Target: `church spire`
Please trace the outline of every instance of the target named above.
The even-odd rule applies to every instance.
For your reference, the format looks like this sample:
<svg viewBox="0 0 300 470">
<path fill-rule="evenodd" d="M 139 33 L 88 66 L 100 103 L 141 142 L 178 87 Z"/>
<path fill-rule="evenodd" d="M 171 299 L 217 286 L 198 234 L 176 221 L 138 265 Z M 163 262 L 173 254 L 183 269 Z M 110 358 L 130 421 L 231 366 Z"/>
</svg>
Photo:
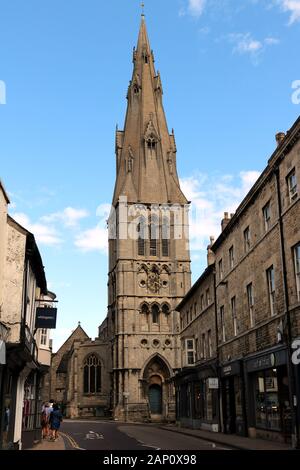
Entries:
<svg viewBox="0 0 300 470">
<path fill-rule="evenodd" d="M 154 56 L 150 46 L 144 14 L 142 14 L 137 46 L 133 52 L 133 74 L 129 85 L 127 98 L 128 102 L 124 131 L 117 130 L 116 137 L 117 177 L 113 202 L 115 206 L 120 196 L 126 196 L 130 204 L 139 202 L 145 204 L 157 203 L 161 204 L 168 203 L 174 203 L 185 204 L 187 201 L 180 189 L 176 166 L 176 147 L 174 134 L 169 134 L 162 102 L 163 89 L 160 74 L 155 71 Z"/>
</svg>

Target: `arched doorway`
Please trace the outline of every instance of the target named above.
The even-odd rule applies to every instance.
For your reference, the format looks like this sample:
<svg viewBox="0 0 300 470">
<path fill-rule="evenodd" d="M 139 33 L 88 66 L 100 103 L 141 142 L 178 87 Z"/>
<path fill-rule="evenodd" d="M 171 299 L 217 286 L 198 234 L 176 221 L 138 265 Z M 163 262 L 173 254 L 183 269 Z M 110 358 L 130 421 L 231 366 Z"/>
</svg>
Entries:
<svg viewBox="0 0 300 470">
<path fill-rule="evenodd" d="M 149 359 L 144 368 L 143 373 L 143 394 L 146 399 L 148 404 L 149 418 L 153 421 L 162 421 L 168 417 L 169 404 L 172 397 L 170 381 L 171 374 L 170 369 L 165 359 L 158 354 L 156 354 Z"/>
<path fill-rule="evenodd" d="M 162 389 L 161 385 L 155 384 L 149 386 L 149 402 L 151 415 L 161 415 L 162 413 Z"/>
</svg>

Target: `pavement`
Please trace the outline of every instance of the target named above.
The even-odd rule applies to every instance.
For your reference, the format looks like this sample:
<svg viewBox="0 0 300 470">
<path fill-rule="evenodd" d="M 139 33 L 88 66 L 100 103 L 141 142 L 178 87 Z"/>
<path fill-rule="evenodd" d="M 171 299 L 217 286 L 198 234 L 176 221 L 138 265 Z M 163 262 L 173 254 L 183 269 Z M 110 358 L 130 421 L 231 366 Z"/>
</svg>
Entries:
<svg viewBox="0 0 300 470">
<path fill-rule="evenodd" d="M 278 442 L 270 441 L 263 439 L 253 439 L 239 436 L 213 432 L 204 430 L 184 428 L 173 425 L 168 425 L 159 427 L 161 428 L 169 431 L 191 436 L 196 437 L 200 439 L 212 442 L 216 444 L 220 444 L 239 450 L 265 450 L 269 451 L 276 450 L 293 450 L 290 445 Z"/>
<path fill-rule="evenodd" d="M 33 448 L 28 449 L 26 450 L 35 451 L 49 451 L 54 450 L 56 451 L 65 450 L 65 445 L 64 440 L 62 436 L 59 436 L 57 440 L 55 441 L 51 441 L 48 439 L 44 439 L 35 444 Z"/>
</svg>

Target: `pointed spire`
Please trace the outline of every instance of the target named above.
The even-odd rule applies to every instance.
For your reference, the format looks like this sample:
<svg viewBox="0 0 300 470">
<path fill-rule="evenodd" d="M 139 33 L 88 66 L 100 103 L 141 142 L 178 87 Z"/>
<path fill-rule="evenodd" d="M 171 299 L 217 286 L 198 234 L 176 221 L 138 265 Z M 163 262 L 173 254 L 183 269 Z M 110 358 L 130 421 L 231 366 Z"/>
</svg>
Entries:
<svg viewBox="0 0 300 470">
<path fill-rule="evenodd" d="M 128 202 L 155 203 L 176 203 L 185 204 L 187 201 L 180 189 L 176 166 L 176 148 L 174 136 L 169 134 L 167 123 L 162 102 L 162 84 L 160 74 L 156 73 L 153 54 L 149 42 L 144 14 L 142 14 L 137 46 L 133 53 L 134 70 L 127 94 L 128 102 L 124 131 L 117 131 L 117 178 L 113 203 L 116 204 L 121 195 L 127 196 Z"/>
</svg>

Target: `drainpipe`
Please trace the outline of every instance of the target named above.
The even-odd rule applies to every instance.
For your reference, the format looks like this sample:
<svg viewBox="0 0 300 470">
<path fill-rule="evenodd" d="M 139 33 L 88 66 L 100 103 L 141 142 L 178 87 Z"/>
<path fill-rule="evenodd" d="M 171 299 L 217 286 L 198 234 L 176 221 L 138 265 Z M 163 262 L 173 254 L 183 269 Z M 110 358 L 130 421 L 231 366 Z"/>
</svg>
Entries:
<svg viewBox="0 0 300 470">
<path fill-rule="evenodd" d="M 275 169 L 277 195 L 279 228 L 280 228 L 280 243 L 282 267 L 284 296 L 285 312 L 287 323 L 287 337 L 286 337 L 288 357 L 288 371 L 290 395 L 292 414 L 293 435 L 294 439 L 293 445 L 295 448 L 299 448 L 299 424 L 297 418 L 297 408 L 296 385 L 295 369 L 293 366 L 291 359 L 293 352 L 291 347 L 292 341 L 292 329 L 289 304 L 289 298 L 287 276 L 285 249 L 285 243 L 283 227 L 280 182 L 279 168 L 278 165 Z"/>
<path fill-rule="evenodd" d="M 213 275 L 213 284 L 214 288 L 213 292 L 214 298 L 215 320 L 216 345 L 216 367 L 219 386 L 218 391 L 218 409 L 217 407 L 218 413 L 218 422 L 219 432 L 223 432 L 222 406 L 221 403 L 221 376 L 220 372 L 219 349 L 219 343 L 218 334 L 219 336 L 218 327 L 218 321 L 217 298 L 216 275 L 216 270 L 214 266 Z"/>
</svg>

